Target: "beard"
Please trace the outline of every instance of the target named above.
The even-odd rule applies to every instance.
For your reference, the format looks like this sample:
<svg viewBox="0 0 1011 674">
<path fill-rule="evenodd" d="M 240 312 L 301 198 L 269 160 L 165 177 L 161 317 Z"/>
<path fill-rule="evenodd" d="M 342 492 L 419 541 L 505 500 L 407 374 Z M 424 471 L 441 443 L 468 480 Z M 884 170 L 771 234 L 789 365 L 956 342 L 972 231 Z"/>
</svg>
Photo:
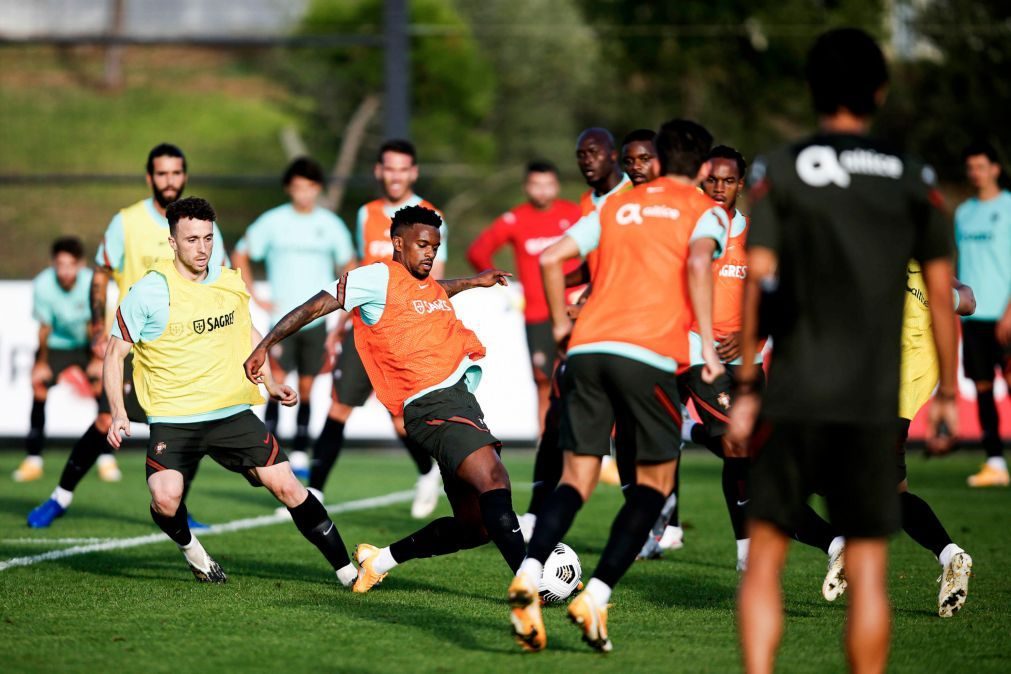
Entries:
<svg viewBox="0 0 1011 674">
<path fill-rule="evenodd" d="M 163 209 L 168 207 L 172 203 L 182 197 L 185 187 L 185 183 L 183 183 L 173 197 L 167 196 L 163 191 L 159 190 L 156 186 L 152 186 L 153 197 Z"/>
</svg>

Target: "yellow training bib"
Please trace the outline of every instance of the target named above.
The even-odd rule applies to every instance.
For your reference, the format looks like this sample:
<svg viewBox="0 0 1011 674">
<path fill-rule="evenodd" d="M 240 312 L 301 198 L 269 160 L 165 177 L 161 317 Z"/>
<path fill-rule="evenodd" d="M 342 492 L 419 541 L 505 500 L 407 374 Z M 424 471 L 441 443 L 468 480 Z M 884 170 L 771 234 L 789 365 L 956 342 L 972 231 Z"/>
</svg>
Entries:
<svg viewBox="0 0 1011 674">
<path fill-rule="evenodd" d="M 125 296 L 130 287 L 138 281 L 159 260 L 174 260 L 174 253 L 168 240 L 169 229 L 158 222 L 151 215 L 145 199 L 121 210 L 124 238 L 124 256 L 122 272 L 113 270 L 113 276 L 119 289 L 121 299 Z"/>
</svg>

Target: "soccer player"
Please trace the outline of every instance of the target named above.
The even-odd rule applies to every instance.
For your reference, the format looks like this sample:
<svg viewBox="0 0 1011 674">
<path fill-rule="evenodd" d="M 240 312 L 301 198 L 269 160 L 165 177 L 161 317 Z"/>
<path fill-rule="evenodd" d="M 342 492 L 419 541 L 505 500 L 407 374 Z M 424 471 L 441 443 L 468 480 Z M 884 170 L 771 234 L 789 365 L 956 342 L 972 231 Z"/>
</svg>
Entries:
<svg viewBox="0 0 1011 674">
<path fill-rule="evenodd" d="M 76 236 L 60 237 L 53 242 L 51 249 L 51 264 L 33 279 L 33 314 L 39 325 L 38 349 L 32 373 L 33 402 L 30 419 L 30 431 L 26 441 L 26 457 L 12 475 L 16 482 L 35 481 L 43 476 L 43 450 L 45 439 L 45 411 L 48 389 L 55 384 L 64 371 L 76 368 L 82 377 L 94 372 L 88 334 L 90 315 L 89 294 L 91 285 L 92 271 L 84 265 L 84 245 Z M 102 473 L 103 477 L 120 478 L 118 468 L 112 474 Z M 96 397 L 99 391 L 97 380 L 92 380 Z M 105 463 L 110 459 L 115 463 L 110 455 L 98 461 Z"/>
<path fill-rule="evenodd" d="M 977 195 L 961 204 L 956 210 L 955 221 L 959 278 L 973 289 L 977 297 L 977 313 L 962 319 L 963 365 L 966 377 L 973 381 L 976 389 L 978 412 L 987 459 L 980 471 L 967 479 L 970 487 L 1009 486 L 1009 474 L 1003 451 L 993 387 L 996 368 L 1000 368 L 1007 382 L 1011 385 L 1011 192 L 1001 189 L 999 185 L 1002 170 L 996 150 L 989 143 L 977 142 L 968 146 L 963 153 L 967 175 Z"/>
<path fill-rule="evenodd" d="M 265 261 L 270 290 L 270 302 L 255 300 L 270 311 L 272 324 L 320 288 L 336 280 L 353 259 L 353 247 L 346 225 L 338 216 L 316 203 L 326 181 L 321 166 L 311 158 L 299 157 L 286 168 L 282 181 L 291 202 L 264 212 L 247 230 L 236 246 L 232 256 L 233 265 L 241 271 L 249 292 L 253 295 L 253 276 L 250 261 Z M 283 382 L 287 372 L 297 370 L 299 399 L 296 431 L 289 460 L 297 477 L 309 478 L 309 460 L 306 451 L 309 442 L 310 398 L 313 381 L 323 368 L 327 333 L 324 321 L 316 321 L 303 329 L 282 348 L 274 361 L 278 366 L 273 373 L 274 378 Z M 267 405 L 265 419 L 268 430 L 275 434 L 279 410 L 277 401 L 270 400 Z M 322 492 L 315 494 L 322 501 Z"/>
<path fill-rule="evenodd" d="M 556 340 L 569 339 L 565 380 L 562 446 L 565 450 L 562 480 L 542 509 L 522 565 L 508 591 L 515 640 L 526 650 L 539 651 L 547 644 L 537 591 L 545 562 L 600 478 L 601 457 L 609 452 L 611 430 L 618 412 L 627 429 L 634 429 L 634 446 L 617 444 L 617 452 L 636 451 L 636 477 L 614 522 L 599 562 L 584 591 L 569 604 L 568 617 L 582 629 L 584 641 L 599 652 L 612 650 L 607 631 L 607 606 L 614 586 L 629 568 L 672 489 L 675 466 L 680 453 L 680 418 L 675 371 L 688 361 L 687 324 L 694 312 L 700 325 L 707 383 L 724 371 L 712 343 L 712 259 L 726 243 L 727 213 L 695 188 L 707 176 L 711 135 L 694 121 L 672 120 L 661 127 L 655 141 L 664 176 L 609 199 L 596 218 L 587 218 L 568 231 L 559 244 L 570 258 L 597 251 L 593 274 L 594 289 L 573 328 L 565 312 L 560 256 L 544 262 L 544 276 Z"/>
<path fill-rule="evenodd" d="M 635 187 L 656 178 L 659 174 L 659 161 L 656 154 L 655 143 L 655 131 L 648 129 L 637 129 L 627 134 L 622 141 L 620 161 L 625 174 Z"/>
<path fill-rule="evenodd" d="M 169 226 L 165 216 L 167 207 L 182 196 L 187 180 L 187 164 L 183 152 L 175 145 L 163 143 L 156 146 L 149 152 L 146 165 L 146 180 L 152 196 L 123 209 L 112 218 L 96 255 L 96 266 L 91 283 L 91 326 L 92 352 L 99 358 L 104 357 L 107 340 L 106 296 L 109 277 L 113 276 L 122 298 L 131 286 L 139 280 L 153 263 L 161 259 L 171 259 L 174 254 L 169 242 Z M 35 528 L 48 527 L 69 508 L 73 498 L 73 492 L 101 454 L 108 452 L 106 437 L 112 418 L 108 400 L 103 391 L 95 421 L 73 447 L 61 475 L 59 483 L 50 498 L 28 514 L 28 526 Z M 131 420 L 146 424 L 146 416 L 137 399 L 132 383 L 127 387 L 126 404 Z M 215 244 L 210 262 L 214 266 L 227 265 L 227 257 L 220 232 L 214 224 Z M 132 357 L 126 361 L 125 381 L 132 382 Z"/>
<path fill-rule="evenodd" d="M 883 100 L 888 77 L 884 56 L 872 37 L 857 29 L 836 29 L 820 35 L 808 55 L 806 74 L 820 128 L 818 133 L 755 162 L 750 179 L 752 213 L 741 339 L 741 361 L 727 435 L 727 453 L 742 457 L 753 429 L 749 513 L 750 552 L 739 595 L 739 623 L 746 671 L 771 673 L 783 623 L 780 577 L 790 540 L 811 492 L 825 495 L 831 523 L 846 537 L 846 576 L 850 593 L 845 648 L 853 671 L 884 671 L 891 629 L 886 584 L 887 538 L 901 526 L 895 458 L 902 306 L 908 260 L 922 262 L 938 356 L 940 385 L 931 412 L 928 442 L 937 451 L 951 445 L 938 431 L 943 425 L 956 434 L 956 340 L 951 291 L 951 229 L 938 207 L 932 172 L 867 136 L 871 115 Z M 759 300 L 775 346 L 768 382 L 761 400 L 758 395 L 757 334 Z M 762 422 L 754 428 L 760 406 Z"/>
<path fill-rule="evenodd" d="M 399 209 L 409 206 L 421 206 L 439 212 L 436 208 L 412 191 L 418 177 L 417 153 L 412 143 L 395 139 L 384 142 L 378 152 L 373 174 L 382 192 L 382 197 L 365 204 L 358 211 L 357 238 L 359 261 L 362 266 L 392 260 L 394 251 L 391 236 L 392 217 Z M 338 458 L 344 442 L 345 426 L 354 408 L 364 405 L 374 389 L 358 352 L 353 330 L 332 333 L 331 339 L 341 339 L 341 349 L 333 371 L 332 403 L 324 426 L 314 446 L 308 486 L 322 493 L 327 478 Z M 395 413 L 393 420 L 395 431 L 416 464 L 419 475 L 411 511 L 412 517 L 419 519 L 427 518 L 437 506 L 440 483 L 440 473 L 430 456 L 405 430 L 403 417 Z M 436 279 L 442 279 L 447 252 L 445 245 L 441 245 L 432 264 L 431 275 Z M 447 241 L 447 231 L 444 223 L 441 230 L 441 241 Z"/>
<path fill-rule="evenodd" d="M 524 297 L 524 314 L 527 341 L 538 397 L 538 420 L 542 433 L 549 400 L 551 377 L 555 365 L 557 349 L 552 336 L 550 320 L 540 273 L 539 255 L 582 216 L 578 204 L 558 198 L 560 186 L 557 168 L 549 162 L 535 161 L 528 164 L 524 185 L 527 201 L 499 217 L 473 241 L 467 252 L 468 260 L 476 272 L 492 268 L 494 253 L 507 243 L 512 247 Z M 571 271 L 579 265 L 575 261 L 567 271 Z"/>
<path fill-rule="evenodd" d="M 365 593 L 381 581 L 393 567 L 413 559 L 448 554 L 494 541 L 512 571 L 518 567 L 525 550 L 517 518 L 512 509 L 509 476 L 499 457 L 500 443 L 491 435 L 473 392 L 481 378 L 479 361 L 486 353 L 480 341 L 456 316 L 449 297 L 467 289 L 507 283 L 505 271 L 489 270 L 468 279 L 438 281 L 431 276 L 441 240 L 442 218 L 433 210 L 416 204 L 399 209 L 390 224 L 394 257 L 357 268 L 285 316 L 252 352 L 245 365 L 248 378 L 255 381 L 269 349 L 308 322 L 341 308 L 351 311 L 358 352 L 379 399 L 393 415 L 403 415 L 408 436 L 437 462 L 454 515 L 434 520 L 411 535 L 384 548 L 360 543 L 355 554 L 360 567 L 353 591 Z"/>
<path fill-rule="evenodd" d="M 122 435 L 130 435 L 130 421 L 123 397 L 124 359 L 132 350 L 135 354 L 135 386 L 151 430 L 146 461 L 152 519 L 179 548 L 198 582 L 224 583 L 228 577 L 189 529 L 183 497 L 186 485 L 199 461 L 207 454 L 224 467 L 244 475 L 253 486 L 263 485 L 287 508 L 300 532 L 322 552 L 343 585 L 349 586 L 357 574 L 341 538 L 321 503 L 297 480 L 277 439 L 249 408 L 263 401 L 257 387 L 245 380 L 241 359 L 259 338 L 252 326 L 248 305 L 250 297 L 239 272 L 213 264 L 215 212 L 209 203 L 195 196 L 173 202 L 166 212 L 174 258 L 155 261 L 144 277 L 132 286 L 117 310 L 104 365 L 104 381 L 113 416 L 106 439 L 118 450 Z M 289 407 L 297 403 L 297 395 L 290 387 L 275 384 L 269 376 L 260 374 L 270 396 Z"/>
</svg>

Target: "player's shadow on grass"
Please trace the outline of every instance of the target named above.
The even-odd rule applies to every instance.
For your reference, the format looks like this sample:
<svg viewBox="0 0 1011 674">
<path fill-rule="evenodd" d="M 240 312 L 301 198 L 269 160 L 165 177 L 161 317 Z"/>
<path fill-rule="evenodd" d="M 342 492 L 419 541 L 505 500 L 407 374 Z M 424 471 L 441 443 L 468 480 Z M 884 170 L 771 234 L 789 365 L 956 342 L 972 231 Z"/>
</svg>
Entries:
<svg viewBox="0 0 1011 674">
<path fill-rule="evenodd" d="M 133 516 L 120 511 L 97 507 L 85 504 L 74 504 L 65 517 L 59 520 L 47 532 L 68 536 L 78 535 L 68 527 L 73 525 L 61 526 L 66 522 L 78 518 L 87 518 L 114 521 L 118 523 L 135 524 L 150 524 L 150 517 Z M 0 498 L 0 511 L 16 514 L 25 519 L 32 509 L 41 504 L 42 500 L 25 496 L 15 497 L 5 495 Z"/>
</svg>

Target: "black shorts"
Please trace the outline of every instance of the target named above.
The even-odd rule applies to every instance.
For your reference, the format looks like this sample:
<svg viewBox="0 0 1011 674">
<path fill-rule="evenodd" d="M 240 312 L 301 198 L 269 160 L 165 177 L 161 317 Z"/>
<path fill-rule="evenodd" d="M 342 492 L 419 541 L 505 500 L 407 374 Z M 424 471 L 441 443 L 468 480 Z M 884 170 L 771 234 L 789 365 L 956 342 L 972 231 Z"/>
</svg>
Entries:
<svg viewBox="0 0 1011 674">
<path fill-rule="evenodd" d="M 146 463 L 148 476 L 163 470 L 176 470 L 183 474 L 184 481 L 189 482 L 203 456 L 209 455 L 218 463 L 229 470 L 244 474 L 254 486 L 260 483 L 249 473 L 252 468 L 267 467 L 285 462 L 289 459 L 279 445 L 276 437 L 269 433 L 261 420 L 250 409 L 219 420 L 191 423 L 151 423 Z"/>
<path fill-rule="evenodd" d="M 678 376 L 678 383 L 682 401 L 686 404 L 691 399 L 703 425 L 710 437 L 721 437 L 725 434 L 732 402 L 732 393 L 739 365 L 727 365 L 725 373 L 711 384 L 707 384 L 702 378 L 703 365 L 696 365 Z M 757 385 L 761 391 L 765 381 L 764 372 L 759 365 Z"/>
<path fill-rule="evenodd" d="M 87 368 L 92 358 L 90 349 L 87 347 L 76 349 L 59 349 L 49 348 L 47 362 L 52 372 L 52 380 L 46 382 L 46 386 L 50 387 L 56 384 L 61 373 L 72 367 L 77 367 L 87 375 Z"/>
<path fill-rule="evenodd" d="M 750 476 L 749 518 L 771 522 L 790 536 L 798 530 L 803 508 L 813 493 L 825 496 L 830 522 L 844 537 L 867 538 L 882 538 L 897 532 L 902 524 L 896 486 L 899 480 L 895 454 L 899 433 L 896 423 L 868 425 L 782 421 L 760 421 L 753 436 L 751 451 L 755 457 Z"/>
<path fill-rule="evenodd" d="M 553 334 L 551 320 L 535 323 L 527 323 L 525 327 L 528 350 L 530 354 L 531 362 L 536 378 L 547 380 L 551 378 L 554 369 L 558 351 Z"/>
<path fill-rule="evenodd" d="M 560 443 L 563 449 L 582 455 L 604 456 L 610 454 L 610 438 L 616 419 L 620 420 L 619 438 L 629 438 L 616 444 L 617 453 L 627 452 L 631 443 L 638 463 L 659 463 L 677 459 L 680 455 L 681 436 L 680 432 L 681 418 L 678 403 L 677 383 L 675 375 L 633 359 L 614 354 L 575 354 L 568 358 L 563 381 L 563 412 Z"/>
<path fill-rule="evenodd" d="M 327 330 L 324 322 L 314 327 L 301 330 L 291 335 L 282 342 L 274 347 L 281 350 L 276 356 L 277 364 L 286 372 L 296 371 L 299 376 L 316 376 L 324 366 L 324 358 Z"/>
<path fill-rule="evenodd" d="M 407 435 L 422 446 L 439 465 L 443 475 L 455 475 L 460 465 L 470 454 L 488 444 L 498 449 L 502 445 L 490 432 L 484 420 L 482 411 L 475 397 L 467 388 L 463 378 L 456 385 L 429 393 L 407 405 L 404 410 L 404 422 Z"/>
<path fill-rule="evenodd" d="M 966 378 L 976 382 L 992 382 L 995 377 L 995 369 L 999 367 L 1003 373 L 1011 370 L 1011 348 L 1003 347 L 996 339 L 996 321 L 964 320 L 962 324 L 963 365 Z"/>
<path fill-rule="evenodd" d="M 138 399 L 133 380 L 133 354 L 129 354 L 126 358 L 124 364 L 124 403 L 129 421 L 147 424 L 147 416 Z M 99 414 L 111 414 L 111 408 L 104 387 L 99 398 L 98 407 Z"/>
<path fill-rule="evenodd" d="M 333 379 L 332 398 L 337 402 L 353 407 L 361 407 L 367 402 L 373 391 L 372 385 L 356 347 L 353 330 L 348 330 L 344 335 L 341 352 L 337 358 L 332 375 Z"/>
</svg>

